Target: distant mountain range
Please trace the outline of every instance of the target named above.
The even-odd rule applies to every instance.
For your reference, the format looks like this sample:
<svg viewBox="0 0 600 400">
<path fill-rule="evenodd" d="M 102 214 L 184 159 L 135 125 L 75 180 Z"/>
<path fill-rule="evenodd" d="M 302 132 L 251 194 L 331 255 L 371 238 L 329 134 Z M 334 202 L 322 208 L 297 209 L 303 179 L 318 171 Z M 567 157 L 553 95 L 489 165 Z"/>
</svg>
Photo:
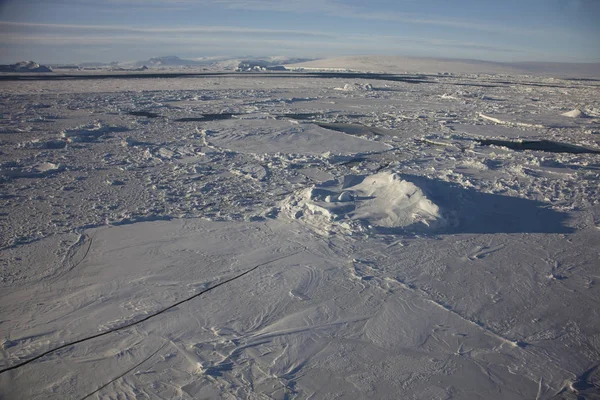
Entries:
<svg viewBox="0 0 600 400">
<path fill-rule="evenodd" d="M 0 72 L 30 72 L 34 73 L 45 72 L 52 72 L 52 68 L 48 66 L 42 65 L 32 61 L 22 61 L 14 64 L 6 65 L 0 65 Z"/>
<path fill-rule="evenodd" d="M 323 59 L 286 66 L 287 69 L 308 70 L 345 70 L 365 72 L 404 73 L 441 73 L 529 75 L 556 77 L 600 77 L 600 63 L 569 63 L 547 62 L 494 62 L 478 60 L 411 57 L 394 56 L 365 55 L 367 56 L 352 56 Z"/>
<path fill-rule="evenodd" d="M 207 66 L 221 63 L 225 61 L 241 63 L 245 63 L 267 67 L 279 65 L 310 61 L 313 59 L 290 57 L 284 57 L 280 56 L 276 57 L 266 57 L 262 58 L 250 57 L 213 58 L 195 59 L 185 59 L 175 56 L 164 56 L 160 57 L 155 57 L 145 61 L 139 61 L 135 62 L 135 66 L 160 67 L 195 66 Z"/>
<path fill-rule="evenodd" d="M 88 62 L 65 64 L 58 63 L 50 65 L 41 65 L 32 61 L 22 61 L 14 64 L 6 65 L 0 65 L 0 72 L 52 72 L 54 69 L 63 71 L 68 70 L 95 70 L 97 69 L 118 71 L 125 70 L 131 71 L 140 70 L 145 67 L 151 69 L 187 67 L 208 67 L 214 70 L 249 70 L 255 67 L 265 69 L 271 69 L 277 66 L 310 61 L 315 59 L 282 56 L 262 57 L 206 57 L 194 59 L 187 59 L 176 56 L 162 56 L 139 61 L 127 61 L 121 62 L 117 61 L 107 62 Z"/>
<path fill-rule="evenodd" d="M 223 56 L 186 59 L 175 56 L 163 56 L 141 61 L 111 62 L 107 63 L 95 62 L 72 64 L 41 65 L 33 61 L 23 61 L 7 65 L 0 65 L 0 73 L 36 73 L 63 72 L 67 70 L 143 71 L 160 69 L 199 68 L 214 71 L 230 71 L 307 70 L 335 70 L 394 73 L 485 74 L 532 75 L 556 77 L 600 78 L 600 63 L 517 62 L 509 63 L 461 59 L 426 58 L 393 56 L 370 56 L 353 56 L 324 59 L 311 59 L 282 56 L 260 57 L 227 57 Z"/>
<path fill-rule="evenodd" d="M 134 64 L 138 66 L 157 67 L 165 67 L 188 66 L 195 66 L 206 65 L 214 63 L 214 60 L 207 61 L 205 60 L 200 61 L 196 60 L 187 59 L 183 59 L 176 56 L 165 56 L 161 57 L 155 57 L 145 61 L 138 61 Z"/>
</svg>

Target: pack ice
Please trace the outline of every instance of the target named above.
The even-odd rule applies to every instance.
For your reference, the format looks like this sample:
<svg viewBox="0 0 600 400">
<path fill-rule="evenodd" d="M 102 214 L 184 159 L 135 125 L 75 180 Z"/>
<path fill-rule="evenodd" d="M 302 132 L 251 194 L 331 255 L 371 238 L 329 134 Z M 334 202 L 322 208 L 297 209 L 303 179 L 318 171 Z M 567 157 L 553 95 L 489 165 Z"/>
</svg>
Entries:
<svg viewBox="0 0 600 400">
<path fill-rule="evenodd" d="M 0 82 L 0 399 L 208 399 L 594 399 L 600 395 L 600 300 L 600 99 L 597 80 L 510 74 L 396 74 L 276 72 L 267 73 L 203 74 L 162 79 L 148 73 L 128 79 L 125 73 L 62 79 L 13 75 Z M 370 71 L 380 71 L 386 61 L 366 57 L 354 66 L 371 62 Z"/>
</svg>

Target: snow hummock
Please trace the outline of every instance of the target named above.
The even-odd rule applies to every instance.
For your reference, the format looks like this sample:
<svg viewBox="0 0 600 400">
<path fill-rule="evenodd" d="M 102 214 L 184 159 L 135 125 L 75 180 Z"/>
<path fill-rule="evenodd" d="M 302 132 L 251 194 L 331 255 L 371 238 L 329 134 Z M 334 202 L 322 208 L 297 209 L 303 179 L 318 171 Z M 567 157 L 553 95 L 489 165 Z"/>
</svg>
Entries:
<svg viewBox="0 0 600 400">
<path fill-rule="evenodd" d="M 398 174 L 386 172 L 366 177 L 361 183 L 347 189 L 354 193 L 357 198 L 367 198 L 363 202 L 358 204 L 351 218 L 369 221 L 370 225 L 385 227 L 406 227 L 417 224 L 422 224 L 428 227 L 434 225 L 442 219 L 439 207 L 430 201 L 421 189 L 412 183 L 401 179 Z"/>
<path fill-rule="evenodd" d="M 331 181 L 303 190 L 284 201 L 282 207 L 291 217 L 307 223 L 320 231 L 328 231 L 336 226 L 344 230 L 361 231 L 380 228 L 416 231 L 438 228 L 444 225 L 445 220 L 442 216 L 440 208 L 430 200 L 422 189 L 413 183 L 402 179 L 397 173 L 382 172 L 368 176 L 350 175 L 344 177 L 341 185 Z"/>
<path fill-rule="evenodd" d="M 560 114 L 563 116 L 574 118 L 586 118 L 587 116 L 584 112 L 579 109 L 573 109 L 573 110 Z"/>
<path fill-rule="evenodd" d="M 371 84 L 367 83 L 368 84 L 350 83 L 352 84 L 345 84 L 343 88 L 336 87 L 335 90 L 348 91 L 352 92 L 353 91 L 369 91 L 373 90 L 373 86 Z"/>
<path fill-rule="evenodd" d="M 40 173 L 49 173 L 60 170 L 60 166 L 61 165 L 48 162 L 42 162 L 34 167 L 34 170 Z"/>
</svg>

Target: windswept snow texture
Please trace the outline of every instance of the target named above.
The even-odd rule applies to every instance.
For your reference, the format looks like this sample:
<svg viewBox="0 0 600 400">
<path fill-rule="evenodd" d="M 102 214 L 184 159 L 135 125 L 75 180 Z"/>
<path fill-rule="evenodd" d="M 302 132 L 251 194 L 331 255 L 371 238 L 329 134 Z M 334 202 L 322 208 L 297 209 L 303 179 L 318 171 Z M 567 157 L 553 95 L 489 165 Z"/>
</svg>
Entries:
<svg viewBox="0 0 600 400">
<path fill-rule="evenodd" d="M 310 123 L 300 124 L 295 121 L 285 121 L 260 118 L 248 120 L 231 120 L 208 125 L 207 139 L 221 147 L 243 153 L 258 154 L 276 154 L 283 153 L 287 154 L 318 155 L 326 152 L 342 155 L 350 155 L 388 150 L 392 147 L 384 143 L 379 143 L 359 138 L 340 132 L 332 132 Z"/>
<path fill-rule="evenodd" d="M 200 399 L 594 399 L 600 395 L 600 331 L 600 89 L 597 81 L 485 75 L 440 75 L 407 80 L 402 77 L 291 74 L 243 74 L 186 78 L 87 79 L 1 81 L 0 99 L 0 398 Z"/>
</svg>

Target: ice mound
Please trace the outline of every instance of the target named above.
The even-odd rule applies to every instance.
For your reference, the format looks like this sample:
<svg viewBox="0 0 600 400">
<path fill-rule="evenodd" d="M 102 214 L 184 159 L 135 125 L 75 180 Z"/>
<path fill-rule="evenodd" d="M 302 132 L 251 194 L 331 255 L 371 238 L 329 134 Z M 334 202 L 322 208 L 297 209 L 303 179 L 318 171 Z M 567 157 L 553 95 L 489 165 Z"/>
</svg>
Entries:
<svg viewBox="0 0 600 400">
<path fill-rule="evenodd" d="M 346 91 L 369 91 L 373 90 L 373 86 L 369 83 L 365 84 L 353 83 L 351 84 L 345 84 L 343 88 L 336 87 L 335 90 Z"/>
<path fill-rule="evenodd" d="M 319 231 L 328 233 L 338 231 L 361 232 L 359 231 L 392 232 L 420 231 L 440 228 L 446 224 L 438 206 L 428 199 L 424 191 L 413 183 L 403 180 L 397 173 L 383 172 L 368 176 L 346 176 L 341 184 L 337 181 L 330 181 L 304 190 L 293 195 L 284 201 L 281 208 L 287 216 L 302 221 Z"/>
<path fill-rule="evenodd" d="M 61 165 L 48 162 L 42 162 L 42 163 L 35 165 L 33 168 L 34 171 L 40 173 L 44 174 L 45 173 L 49 173 L 60 170 L 60 166 Z"/>
<path fill-rule="evenodd" d="M 382 173 L 367 177 L 360 183 L 347 190 L 353 192 L 356 198 L 365 198 L 357 206 L 352 218 L 368 220 L 372 225 L 386 227 L 406 227 L 416 223 L 420 223 L 428 226 L 441 218 L 439 208 L 426 197 L 422 190 L 410 182 L 402 180 L 398 175 L 391 173 Z"/>
<path fill-rule="evenodd" d="M 586 118 L 587 116 L 584 112 L 578 109 L 573 109 L 573 110 L 563 113 L 560 115 L 572 118 Z"/>
<path fill-rule="evenodd" d="M 39 139 L 34 139 L 30 141 L 22 143 L 18 145 L 19 148 L 36 149 L 64 149 L 67 145 L 67 141 L 58 139 L 56 140 L 44 140 L 37 138 Z"/>
<path fill-rule="evenodd" d="M 83 125 L 73 129 L 67 129 L 62 131 L 61 136 L 68 142 L 77 142 L 82 143 L 97 142 L 101 139 L 107 138 L 111 133 L 118 132 L 124 132 L 128 130 L 128 128 L 124 127 L 105 125 L 100 122 L 94 122 L 94 123 Z"/>
<path fill-rule="evenodd" d="M 18 163 L 10 162 L 8 163 L 0 164 L 0 181 L 18 178 L 41 178 L 64 171 L 66 168 L 64 165 L 47 162 L 42 162 L 32 165 L 22 165 Z"/>
</svg>

